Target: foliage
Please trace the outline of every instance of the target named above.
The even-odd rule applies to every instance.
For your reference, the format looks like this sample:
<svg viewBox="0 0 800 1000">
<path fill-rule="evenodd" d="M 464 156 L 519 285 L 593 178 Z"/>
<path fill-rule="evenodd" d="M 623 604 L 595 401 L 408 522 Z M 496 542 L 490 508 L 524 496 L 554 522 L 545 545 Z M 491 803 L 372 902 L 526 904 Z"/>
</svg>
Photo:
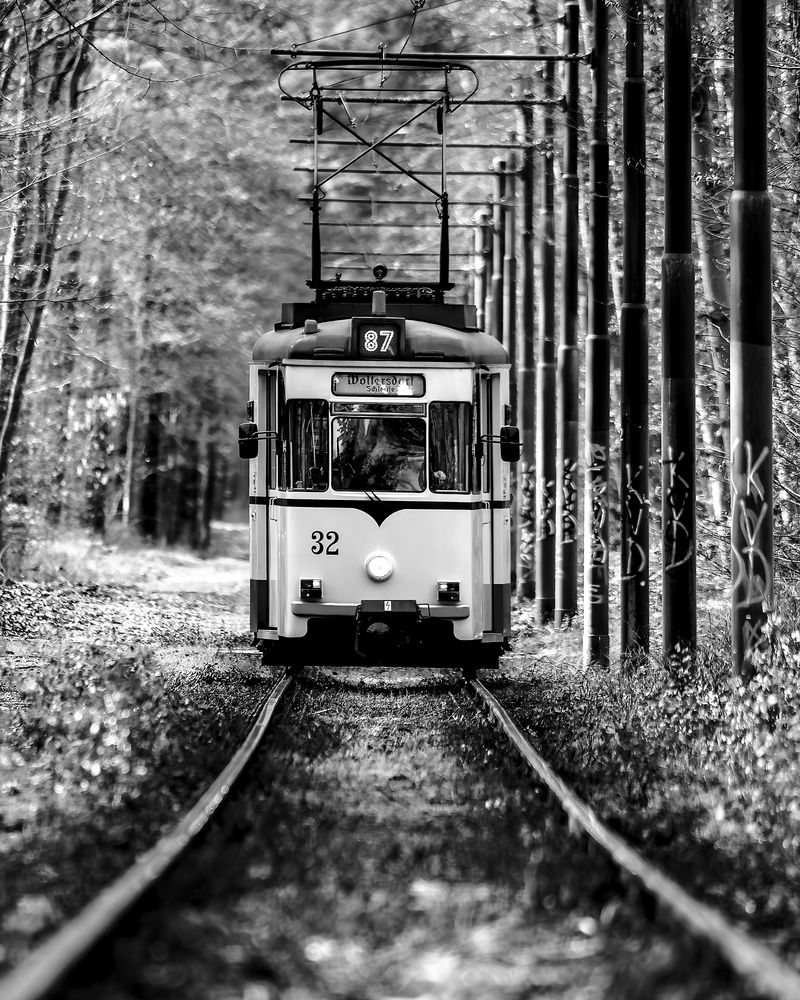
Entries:
<svg viewBox="0 0 800 1000">
<path fill-rule="evenodd" d="M 68 802 L 72 796 L 89 792 L 116 807 L 139 794 L 138 783 L 128 783 L 128 775 L 138 780 L 155 771 L 170 748 L 170 726 L 180 706 L 180 696 L 165 683 L 163 674 L 147 651 L 134 651 L 120 656 L 98 646 L 70 651 L 25 680 L 19 691 L 23 699 L 11 722 L 19 734 L 18 765 L 34 766 L 39 782 L 46 781 L 53 793 Z M 9 671 L 4 671 L 0 683 L 9 684 Z"/>
<path fill-rule="evenodd" d="M 241 650 L 243 615 L 233 613 L 213 594 L 197 595 L 210 576 L 229 575 L 228 589 L 241 582 L 242 561 L 231 558 L 231 538 L 224 557 L 211 564 L 186 551 L 113 550 L 87 531 L 65 543 L 63 537 L 44 549 L 55 585 L 19 581 L 0 588 L 0 717 L 4 734 L 0 742 L 0 850 L 5 862 L 0 894 L 0 922 L 3 932 L 0 969 L 18 962 L 37 937 L 77 911 L 155 841 L 221 769 L 249 727 L 264 694 L 267 678 Z M 156 579 L 165 588 L 156 594 L 151 589 Z M 125 590 L 110 584 L 124 580 Z"/>
<path fill-rule="evenodd" d="M 206 545 L 211 509 L 220 504 L 231 440 L 232 411 L 245 395 L 247 354 L 257 326 L 276 310 L 275 289 L 262 275 L 299 269 L 294 242 L 276 259 L 273 209 L 294 187 L 290 171 L 273 168 L 278 147 L 253 105 L 261 105 L 272 78 L 260 79 L 256 64 L 229 47 L 211 48 L 210 41 L 248 35 L 257 49 L 269 46 L 265 33 L 282 22 L 283 10 L 257 13 L 248 3 L 234 4 L 223 19 L 214 5 L 194 5 L 191 13 L 168 4 L 97 4 L 94 0 L 57 6 L 37 3 L 13 10 L 4 22 L 7 44 L 3 83 L 8 100 L 22 102 L 16 129 L 0 139 L 0 152 L 11 178 L 35 178 L 0 203 L 17 249 L 6 256 L 5 285 L 36 280 L 36 310 L 29 323 L 20 294 L 17 327 L 10 299 L 3 314 L 3 372 L 0 378 L 0 509 L 9 498 L 55 524 L 86 524 L 101 532 L 115 517 L 141 525 L 140 505 L 149 503 L 150 534 Z M 22 52 L 24 37 L 41 43 L 40 61 L 81 57 L 82 79 L 69 90 L 71 116 L 64 118 L 57 93 L 32 76 Z M 23 141 L 26 119 L 44 121 L 46 144 L 35 148 Z M 49 212 L 50 229 L 35 229 L 28 219 Z M 52 160 L 63 147 L 73 158 L 55 166 Z M 53 261 L 43 269 L 36 263 L 45 251 Z"/>
<path fill-rule="evenodd" d="M 561 763 L 590 796 L 599 796 L 605 813 L 626 815 L 628 822 L 652 835 L 659 816 L 671 816 L 670 824 L 680 825 L 679 815 L 695 812 L 693 836 L 733 852 L 742 841 L 773 846 L 785 857 L 784 864 L 796 864 L 800 857 L 800 837 L 797 833 L 800 799 L 796 778 L 800 764 L 800 631 L 784 624 L 796 621 L 798 598 L 786 598 L 781 612 L 770 617 L 767 632 L 769 643 L 756 657 L 756 673 L 748 686 L 731 681 L 726 637 L 720 625 L 706 637 L 705 650 L 693 661 L 665 664 L 652 660 L 636 667 L 603 669 L 593 667 L 574 675 L 565 670 L 567 712 L 562 712 L 551 691 L 545 697 L 556 728 L 563 724 Z M 630 813 L 631 805 L 640 813 L 637 819 Z"/>
<path fill-rule="evenodd" d="M 26 61 L 19 56 L 26 33 L 39 32 L 43 54 L 83 52 L 83 85 L 70 91 L 74 109 L 69 121 L 44 107 L 45 91 L 36 80 L 30 86 L 31 115 L 49 122 L 54 142 L 81 154 L 60 172 L 62 201 L 49 245 L 53 256 L 34 329 L 20 333 L 29 349 L 20 409 L 8 426 L 3 452 L 9 471 L 0 470 L 0 513 L 9 500 L 54 525 L 86 525 L 101 533 L 118 519 L 161 541 L 208 545 L 209 518 L 240 481 L 231 434 L 246 394 L 247 359 L 254 337 L 277 317 L 281 300 L 305 298 L 307 232 L 304 211 L 293 203 L 302 186 L 286 137 L 298 127 L 298 115 L 277 100 L 277 61 L 267 54 L 271 46 L 303 42 L 370 47 L 377 39 L 401 46 L 414 34 L 415 45 L 450 48 L 470 47 L 475 34 L 501 42 L 532 32 L 529 18 L 495 3 L 483 5 L 471 25 L 453 16 L 449 4 L 405 12 L 382 0 L 369 13 L 283 0 L 264 8 L 239 0 L 222 12 L 204 1 L 188 8 L 163 0 L 142 6 L 81 0 L 55 6 L 39 0 L 23 9 L 11 5 L 5 27 L 9 41 L 6 83 L 11 96 L 24 94 Z M 47 164 L 24 148 L 13 147 L 14 132 L 0 151 L 10 172 L 43 177 Z M 33 248 L 25 245 L 16 262 L 7 257 L 6 279 L 36 272 Z M 506 126 L 487 114 L 478 115 L 482 138 L 506 139 Z M 13 337 L 4 339 L 7 392 L 18 351 Z M 53 193 L 37 186 L 41 205 L 52 210 Z"/>
</svg>

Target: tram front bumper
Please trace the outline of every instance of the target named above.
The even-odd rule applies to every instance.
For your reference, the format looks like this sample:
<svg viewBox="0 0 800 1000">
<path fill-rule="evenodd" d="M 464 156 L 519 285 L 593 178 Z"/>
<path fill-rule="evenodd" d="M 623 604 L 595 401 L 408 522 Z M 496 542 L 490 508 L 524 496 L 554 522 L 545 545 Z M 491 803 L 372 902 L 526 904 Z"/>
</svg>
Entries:
<svg viewBox="0 0 800 1000">
<path fill-rule="evenodd" d="M 467 619 L 470 615 L 470 606 L 463 604 L 454 604 L 440 605 L 401 601 L 366 601 L 359 605 L 352 603 L 341 603 L 314 601 L 296 601 L 291 602 L 291 613 L 299 617 L 356 617 L 364 604 L 380 605 L 385 613 L 392 613 L 391 609 L 387 612 L 385 608 L 386 603 L 396 606 L 407 604 L 414 605 L 420 620 L 432 618 L 439 619 Z"/>
</svg>

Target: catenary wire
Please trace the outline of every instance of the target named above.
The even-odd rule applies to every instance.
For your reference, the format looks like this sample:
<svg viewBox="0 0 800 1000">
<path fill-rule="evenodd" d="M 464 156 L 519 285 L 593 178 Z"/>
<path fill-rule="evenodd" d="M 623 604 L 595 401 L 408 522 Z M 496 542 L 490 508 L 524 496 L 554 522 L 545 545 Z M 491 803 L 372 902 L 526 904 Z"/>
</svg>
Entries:
<svg viewBox="0 0 800 1000">
<path fill-rule="evenodd" d="M 380 26 L 409 16 L 408 12 L 402 14 L 387 18 L 367 23 L 326 35 L 315 38 L 308 39 L 297 44 L 299 47 L 337 37 L 370 27 Z M 431 12 L 463 2 L 463 0 L 446 0 L 446 2 L 442 3 L 435 7 L 429 7 L 426 12 Z"/>
</svg>

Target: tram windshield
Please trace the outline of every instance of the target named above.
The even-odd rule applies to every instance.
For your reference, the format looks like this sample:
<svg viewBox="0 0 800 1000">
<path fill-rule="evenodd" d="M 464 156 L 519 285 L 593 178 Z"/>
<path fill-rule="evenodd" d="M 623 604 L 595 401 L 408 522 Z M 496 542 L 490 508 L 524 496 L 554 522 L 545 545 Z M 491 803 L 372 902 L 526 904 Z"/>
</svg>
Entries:
<svg viewBox="0 0 800 1000">
<path fill-rule="evenodd" d="M 337 490 L 395 491 L 422 492 L 425 488 L 425 421 L 420 418 L 388 417 L 340 417 L 333 420 L 332 486 Z"/>
<path fill-rule="evenodd" d="M 290 423 L 289 482 L 293 489 L 314 490 L 325 490 L 328 485 L 328 402 L 324 400 L 290 400 L 289 407 Z"/>
</svg>

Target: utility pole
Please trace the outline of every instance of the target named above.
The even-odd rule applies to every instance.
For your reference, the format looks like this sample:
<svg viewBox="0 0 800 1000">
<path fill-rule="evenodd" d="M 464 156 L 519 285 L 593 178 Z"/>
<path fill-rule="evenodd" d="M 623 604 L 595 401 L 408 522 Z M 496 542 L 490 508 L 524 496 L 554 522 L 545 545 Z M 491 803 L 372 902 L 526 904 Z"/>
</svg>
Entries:
<svg viewBox="0 0 800 1000">
<path fill-rule="evenodd" d="M 566 125 L 564 143 L 562 241 L 562 289 L 561 334 L 557 365 L 559 462 L 557 474 L 556 553 L 556 590 L 555 623 L 560 626 L 568 624 L 575 616 L 577 609 L 577 526 L 579 442 L 579 409 L 578 386 L 579 381 L 578 318 L 578 68 L 577 61 L 567 61 L 565 68 Z M 566 0 L 564 7 L 564 38 L 566 54 L 577 54 L 579 50 L 579 0 Z"/>
<path fill-rule="evenodd" d="M 494 273 L 494 216 L 492 204 L 487 204 L 484 212 L 485 218 L 484 225 L 485 269 L 483 285 L 484 298 L 482 311 L 483 317 L 481 328 L 486 332 L 491 333 L 491 320 L 493 308 L 492 293 L 492 284 Z"/>
<path fill-rule="evenodd" d="M 649 648 L 649 547 L 648 324 L 646 288 L 646 92 L 644 72 L 643 0 L 627 0 L 626 21 L 626 73 L 623 88 L 623 302 L 620 321 L 622 418 L 621 451 L 622 532 L 621 537 L 621 650 L 623 659 L 630 660 L 648 656 Z"/>
<path fill-rule="evenodd" d="M 493 205 L 493 251 L 492 255 L 493 269 L 491 281 L 491 310 L 487 318 L 489 326 L 487 331 L 500 342 L 504 344 L 503 317 L 504 308 L 503 293 L 503 283 L 505 244 L 504 234 L 505 218 L 506 162 L 498 158 L 494 160 L 493 167 L 495 179 L 495 191 Z"/>
<path fill-rule="evenodd" d="M 489 212 L 482 208 L 473 216 L 474 228 L 473 285 L 473 298 L 476 308 L 478 329 L 484 329 L 485 323 L 485 303 L 489 272 L 489 266 L 491 250 L 491 234 L 488 227 Z"/>
<path fill-rule="evenodd" d="M 608 41 L 606 0 L 595 0 L 593 9 L 592 136 L 590 147 L 590 196 L 591 239 L 589 264 L 588 331 L 586 342 L 586 374 L 584 548 L 584 663 L 607 666 L 609 655 L 609 505 L 608 500 L 609 464 L 610 338 L 608 328 L 609 253 L 608 248 L 609 214 L 608 210 L 609 160 L 607 118 L 608 92 Z"/>
<path fill-rule="evenodd" d="M 691 192 L 691 0 L 666 0 L 664 28 L 665 34 L 664 69 L 665 135 L 664 251 L 662 258 L 662 461 L 663 652 L 670 661 L 693 657 L 696 646 L 695 392 L 694 265 L 692 255 Z"/>
<path fill-rule="evenodd" d="M 503 229 L 502 327 L 503 333 L 502 342 L 507 351 L 510 365 L 509 398 L 512 424 L 517 422 L 517 308 L 516 207 L 516 158 L 512 151 L 505 167 L 504 203 L 502 207 Z M 510 546 L 511 587 L 513 592 L 517 583 L 517 557 L 519 533 L 519 521 L 516 508 L 511 507 Z M 515 497 L 517 489 L 517 475 L 516 466 L 512 466 L 510 475 L 511 481 L 511 495 Z"/>
<path fill-rule="evenodd" d="M 771 255 L 771 201 L 767 189 L 767 23 L 766 0 L 734 0 L 734 190 L 730 204 L 731 232 L 731 421 L 732 667 L 737 676 L 748 680 L 755 670 L 753 655 L 764 642 L 763 629 L 773 598 L 772 374 Z"/>
<path fill-rule="evenodd" d="M 536 596 L 535 557 L 536 535 L 535 458 L 536 372 L 534 359 L 535 315 L 533 206 L 534 200 L 534 110 L 531 104 L 523 104 L 521 108 L 523 141 L 521 172 L 521 252 L 522 262 L 521 285 L 521 344 L 518 393 L 518 419 L 522 444 L 522 453 L 518 476 L 518 515 L 519 532 L 517 590 L 519 597 L 530 599 Z"/>
<path fill-rule="evenodd" d="M 510 399 L 512 410 L 512 422 L 516 422 L 517 368 L 517 270 L 516 243 L 516 158 L 512 151 L 505 167 L 504 201 L 503 208 L 503 274 L 502 283 L 503 297 L 502 322 L 503 336 L 502 341 L 508 353 L 511 367 L 510 376 Z"/>
<path fill-rule="evenodd" d="M 538 621 L 543 624 L 553 620 L 555 607 L 556 503 L 556 432 L 555 295 L 555 222 L 554 201 L 555 187 L 554 150 L 555 126 L 552 105 L 545 109 L 542 196 L 539 239 L 541 278 L 541 302 L 539 317 L 536 404 L 536 559 L 536 605 Z M 555 93 L 553 64 L 549 62 L 544 69 L 545 99 L 552 99 Z"/>
</svg>

